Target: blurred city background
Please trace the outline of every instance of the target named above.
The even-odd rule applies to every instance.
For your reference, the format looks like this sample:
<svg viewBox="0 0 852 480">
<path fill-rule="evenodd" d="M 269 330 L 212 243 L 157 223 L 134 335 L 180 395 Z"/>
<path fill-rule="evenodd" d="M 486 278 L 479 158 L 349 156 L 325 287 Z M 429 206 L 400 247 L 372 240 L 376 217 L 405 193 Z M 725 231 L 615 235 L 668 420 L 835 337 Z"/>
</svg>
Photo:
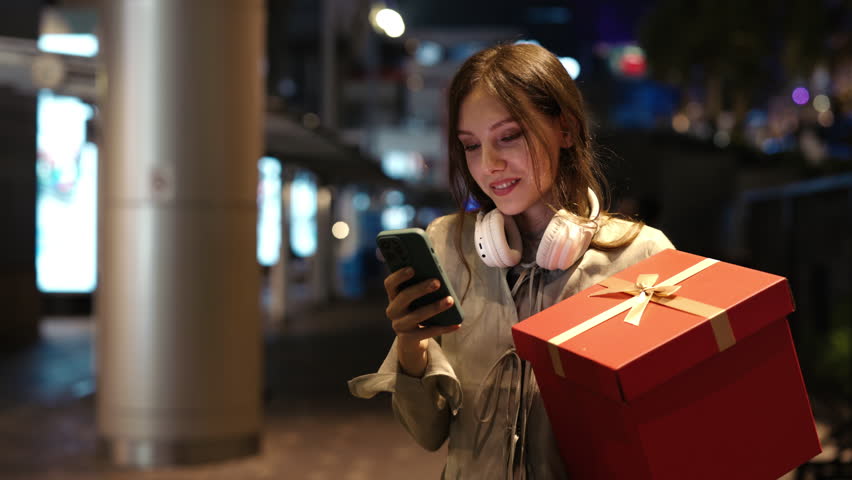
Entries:
<svg viewBox="0 0 852 480">
<path fill-rule="evenodd" d="M 98 166 L 99 158 L 102 25 L 96 0 L 11 0 L 0 3 L 0 214 L 0 416 L 0 478 L 438 478 L 442 454 L 422 452 L 393 420 L 387 399 L 365 402 L 348 397 L 346 379 L 377 369 L 393 337 L 384 315 L 383 267 L 373 241 L 380 230 L 424 225 L 455 208 L 448 193 L 443 93 L 452 74 L 470 54 L 499 42 L 534 41 L 558 54 L 585 96 L 611 191 L 610 207 L 663 230 L 678 248 L 788 277 L 798 309 L 789 319 L 826 452 L 789 478 L 852 478 L 852 72 L 852 8 L 847 0 L 697 0 L 506 1 L 498 0 L 266 0 L 264 155 L 257 159 L 257 262 L 263 330 L 265 431 L 261 456 L 227 463 L 140 472 L 115 467 L 98 457 L 95 423 L 95 324 L 92 299 L 98 288 Z"/>
</svg>

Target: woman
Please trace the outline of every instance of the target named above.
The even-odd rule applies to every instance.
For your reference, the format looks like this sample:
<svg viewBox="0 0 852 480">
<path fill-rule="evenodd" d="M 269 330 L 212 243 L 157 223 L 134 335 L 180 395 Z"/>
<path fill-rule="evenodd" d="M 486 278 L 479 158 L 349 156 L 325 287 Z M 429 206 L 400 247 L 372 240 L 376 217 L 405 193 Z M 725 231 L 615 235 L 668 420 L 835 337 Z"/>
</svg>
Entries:
<svg viewBox="0 0 852 480">
<path fill-rule="evenodd" d="M 426 229 L 453 288 L 462 294 L 460 304 L 466 320 L 462 326 L 421 328 L 420 323 L 452 304 L 449 298 L 410 312 L 409 303 L 436 287 L 432 280 L 396 291 L 411 274 L 400 270 L 385 279 L 389 302 L 386 312 L 397 338 L 379 372 L 351 380 L 350 391 L 365 399 L 383 391 L 393 392 L 393 409 L 400 422 L 423 447 L 435 451 L 449 438 L 448 455 L 442 478 L 457 479 L 537 478 L 549 479 L 566 477 L 531 368 L 514 351 L 511 333 L 512 325 L 671 245 L 661 232 L 637 222 L 617 219 L 598 209 L 602 186 L 581 95 L 559 60 L 544 48 L 528 44 L 490 47 L 467 60 L 456 74 L 448 92 L 448 136 L 451 187 L 460 212 L 436 220 Z M 470 196 L 482 207 L 475 216 L 463 210 Z"/>
</svg>

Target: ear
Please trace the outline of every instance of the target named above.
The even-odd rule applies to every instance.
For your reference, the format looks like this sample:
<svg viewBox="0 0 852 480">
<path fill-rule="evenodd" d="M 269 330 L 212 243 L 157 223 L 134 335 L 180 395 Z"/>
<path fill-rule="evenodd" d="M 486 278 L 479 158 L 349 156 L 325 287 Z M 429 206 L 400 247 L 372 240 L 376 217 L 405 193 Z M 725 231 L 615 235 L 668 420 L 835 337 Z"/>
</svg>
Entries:
<svg viewBox="0 0 852 480">
<path fill-rule="evenodd" d="M 573 135 L 571 131 L 567 130 L 562 130 L 562 135 L 560 143 L 560 148 L 567 149 L 573 146 L 574 142 L 573 141 Z"/>
<path fill-rule="evenodd" d="M 560 116 L 560 120 L 559 122 L 562 134 L 560 144 L 560 148 L 564 148 L 566 149 L 572 147 L 574 144 L 574 132 L 577 132 L 575 127 L 576 123 L 571 117 L 567 118 L 564 116 Z"/>
</svg>

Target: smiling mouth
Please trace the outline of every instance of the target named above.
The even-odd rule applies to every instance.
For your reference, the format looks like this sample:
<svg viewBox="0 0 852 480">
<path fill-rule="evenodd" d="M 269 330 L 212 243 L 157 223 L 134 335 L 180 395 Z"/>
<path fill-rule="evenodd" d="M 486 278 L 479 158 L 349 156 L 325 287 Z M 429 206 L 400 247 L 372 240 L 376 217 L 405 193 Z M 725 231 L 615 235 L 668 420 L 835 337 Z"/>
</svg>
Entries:
<svg viewBox="0 0 852 480">
<path fill-rule="evenodd" d="M 502 182 L 491 184 L 490 186 L 493 192 L 498 195 L 503 195 L 507 194 L 513 190 L 516 185 L 521 181 L 520 177 L 515 179 L 502 181 Z"/>
</svg>

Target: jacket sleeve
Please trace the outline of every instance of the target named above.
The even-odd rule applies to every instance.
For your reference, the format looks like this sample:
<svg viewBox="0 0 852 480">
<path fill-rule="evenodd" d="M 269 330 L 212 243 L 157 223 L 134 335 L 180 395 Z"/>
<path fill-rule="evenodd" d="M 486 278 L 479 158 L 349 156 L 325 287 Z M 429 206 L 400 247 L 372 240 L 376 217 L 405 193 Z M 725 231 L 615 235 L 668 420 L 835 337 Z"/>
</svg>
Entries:
<svg viewBox="0 0 852 480">
<path fill-rule="evenodd" d="M 396 417 L 418 443 L 428 450 L 438 450 L 447 438 L 451 419 L 457 412 L 462 400 L 461 386 L 452 368 L 442 351 L 440 346 L 434 339 L 430 339 L 428 350 L 429 362 L 422 378 L 411 377 L 402 372 L 399 366 L 395 341 L 378 372 L 358 377 L 349 381 L 350 392 L 355 396 L 361 398 L 371 398 L 380 392 L 389 392 L 393 394 L 392 406 Z"/>
<path fill-rule="evenodd" d="M 462 390 L 459 380 L 438 341 L 430 338 L 428 348 L 428 362 L 426 370 L 422 378 L 411 377 L 403 373 L 399 365 L 395 340 L 378 372 L 358 377 L 349 381 L 349 389 L 354 396 L 362 398 L 370 398 L 381 392 L 392 392 L 392 406 L 396 417 L 420 445 L 429 450 L 438 450 L 448 436 L 452 417 L 457 413 L 462 401 Z M 426 230 L 446 271 L 454 272 L 454 261 L 447 257 L 453 252 L 450 246 L 450 224 L 449 217 L 442 217 L 430 223 Z"/>
</svg>

